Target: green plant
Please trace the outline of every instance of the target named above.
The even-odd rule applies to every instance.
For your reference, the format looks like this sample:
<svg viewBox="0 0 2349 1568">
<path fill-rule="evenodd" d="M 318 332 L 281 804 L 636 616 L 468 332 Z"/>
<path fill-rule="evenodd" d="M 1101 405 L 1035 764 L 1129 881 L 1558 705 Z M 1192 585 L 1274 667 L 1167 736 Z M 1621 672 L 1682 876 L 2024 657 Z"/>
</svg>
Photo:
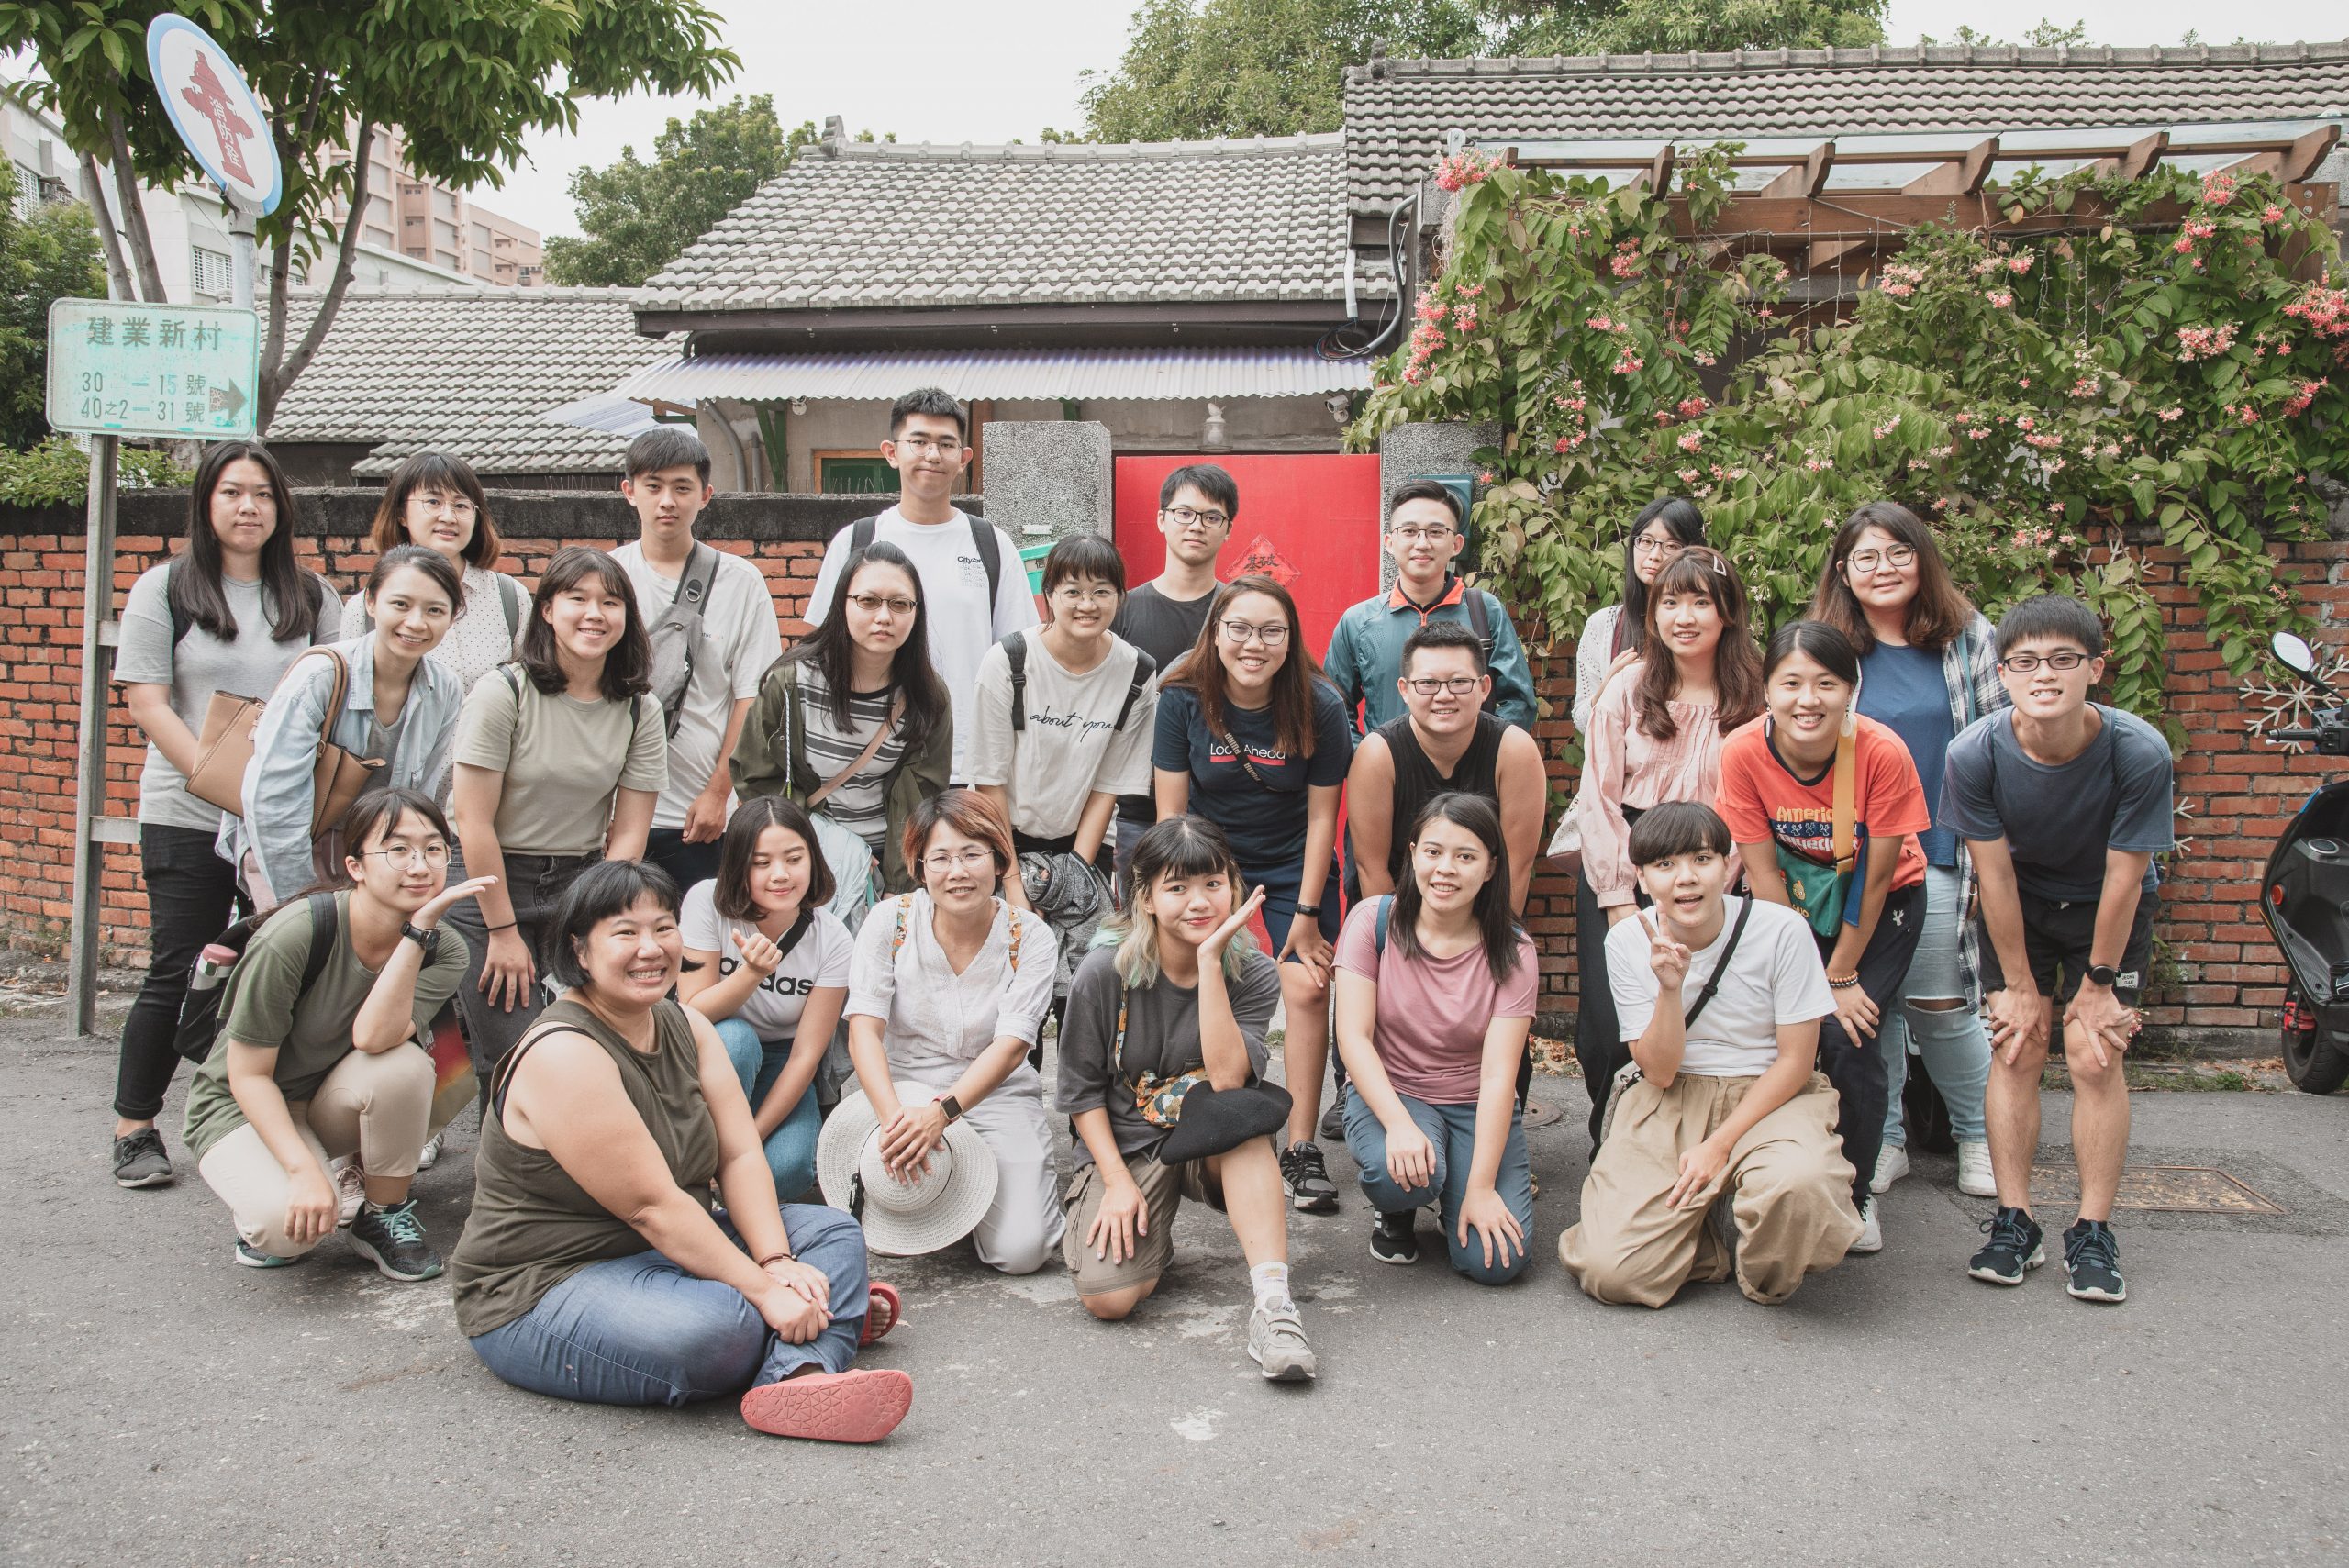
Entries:
<svg viewBox="0 0 2349 1568">
<path fill-rule="evenodd" d="M 1765 631 L 1805 610 L 1836 527 L 1863 501 L 1892 498 L 1933 523 L 1958 581 L 1988 614 L 2038 591 L 2075 592 L 2097 608 L 2111 628 L 2108 679 L 2117 702 L 2164 723 L 2162 622 L 2128 530 L 2152 527 L 2175 550 L 2228 668 L 2247 671 L 2269 630 L 2299 619 L 2266 547 L 2315 528 L 2310 477 L 2340 467 L 2349 402 L 2349 295 L 2293 271 L 2331 232 L 2290 206 L 2274 179 L 2158 169 L 2133 182 L 2087 169 L 2050 181 L 2031 171 L 1991 193 L 2010 221 L 2053 214 L 2053 228 L 2022 236 L 1935 225 L 1911 230 L 1845 320 L 1818 327 L 1785 311 L 1789 278 L 1778 261 L 1712 237 L 1729 207 L 1730 145 L 1680 155 L 1689 233 L 1653 193 L 1454 155 L 1438 174 L 1459 196 L 1445 271 L 1416 303 L 1412 338 L 1387 361 L 1353 437 L 1361 445 L 1405 420 L 1498 419 L 1508 435 L 1484 456 L 1487 484 L 1475 513 L 1487 566 L 1513 602 L 1537 609 L 1553 637 L 1573 636 L 1588 610 L 1618 597 L 1624 525 L 1648 499 L 1675 492 L 1696 499 L 1752 590 Z"/>
<path fill-rule="evenodd" d="M 28 507 L 62 504 L 82 505 L 87 502 L 90 454 L 68 437 L 52 436 L 28 450 L 0 450 L 0 505 Z M 193 483 L 193 472 L 173 462 L 166 450 L 125 445 L 117 452 L 117 484 L 122 489 L 184 488 Z"/>
</svg>

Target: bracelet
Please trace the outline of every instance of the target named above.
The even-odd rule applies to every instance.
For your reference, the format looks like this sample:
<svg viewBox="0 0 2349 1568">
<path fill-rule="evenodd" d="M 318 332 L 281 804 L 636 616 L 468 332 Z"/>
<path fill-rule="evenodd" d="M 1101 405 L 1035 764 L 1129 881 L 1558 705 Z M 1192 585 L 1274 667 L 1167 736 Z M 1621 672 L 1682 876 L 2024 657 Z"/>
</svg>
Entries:
<svg viewBox="0 0 2349 1568">
<path fill-rule="evenodd" d="M 794 1255 L 786 1251 L 758 1260 L 758 1266 L 763 1269 L 777 1262 L 796 1261 Z"/>
<path fill-rule="evenodd" d="M 1322 912 L 1319 906 L 1313 905 L 1299 904 L 1293 906 L 1295 914 L 1299 916 L 1313 917 L 1317 917 Z"/>
<path fill-rule="evenodd" d="M 487 926 L 484 928 L 485 931 L 491 933 L 516 929 L 518 922 L 515 921 L 510 921 L 501 925 Z"/>
<path fill-rule="evenodd" d="M 1860 983 L 1859 977 L 1855 974 L 1850 977 L 1839 980 L 1832 977 L 1828 977 L 1828 984 L 1831 989 L 1844 989 L 1857 986 Z"/>
</svg>

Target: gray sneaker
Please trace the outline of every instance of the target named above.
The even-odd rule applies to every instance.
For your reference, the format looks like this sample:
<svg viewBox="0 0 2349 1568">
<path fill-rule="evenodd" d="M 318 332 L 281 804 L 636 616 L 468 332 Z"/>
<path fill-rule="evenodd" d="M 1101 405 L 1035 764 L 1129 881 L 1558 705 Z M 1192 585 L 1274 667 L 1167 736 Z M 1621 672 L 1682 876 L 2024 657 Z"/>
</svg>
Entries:
<svg viewBox="0 0 2349 1568">
<path fill-rule="evenodd" d="M 113 1140 L 113 1175 L 118 1187 L 140 1188 L 170 1184 L 174 1179 L 174 1171 L 158 1130 L 151 1127 Z"/>
<path fill-rule="evenodd" d="M 1249 1326 L 1248 1354 L 1258 1363 L 1265 1380 L 1287 1382 L 1308 1381 L 1316 1376 L 1316 1358 L 1305 1336 L 1293 1302 L 1286 1302 L 1272 1309 L 1260 1305 L 1252 1312 Z"/>
</svg>

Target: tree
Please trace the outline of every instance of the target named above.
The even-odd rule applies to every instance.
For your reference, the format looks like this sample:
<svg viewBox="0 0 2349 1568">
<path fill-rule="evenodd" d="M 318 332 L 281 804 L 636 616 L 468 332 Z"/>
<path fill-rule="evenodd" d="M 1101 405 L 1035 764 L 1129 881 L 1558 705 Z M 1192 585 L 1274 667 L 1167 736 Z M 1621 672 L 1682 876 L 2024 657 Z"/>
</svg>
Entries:
<svg viewBox="0 0 2349 1568">
<path fill-rule="evenodd" d="M 97 237 L 88 209 L 75 202 L 43 206 L 28 217 L 18 217 L 11 202 L 0 201 L 0 448 L 21 451 L 36 446 L 50 430 L 44 416 L 49 307 L 58 297 L 104 297 L 107 292 Z"/>
<path fill-rule="evenodd" d="M 531 130 L 576 128 L 580 101 L 638 90 L 708 93 L 740 64 L 717 39 L 720 18 L 699 0 L 426 0 L 356 5 L 345 0 L 180 0 L 170 7 L 206 27 L 240 67 L 268 111 L 285 177 L 281 206 L 259 226 L 258 241 L 273 249 L 263 328 L 259 415 L 262 428 L 324 340 L 348 287 L 368 203 L 369 161 L 363 154 L 378 125 L 400 126 L 411 172 L 460 188 L 501 184 Z M 148 73 L 143 35 L 159 0 L 74 0 L 69 4 L 0 3 L 0 50 L 30 52 L 42 72 L 32 87 L 83 157 L 84 186 L 95 187 L 104 162 L 120 197 L 127 275 L 144 299 L 164 296 L 136 188 L 140 181 L 167 187 L 201 176 L 170 126 Z M 295 265 L 333 246 L 336 262 L 329 285 L 299 341 L 288 346 L 288 296 Z M 344 221 L 331 218 L 337 199 L 349 203 Z"/>
<path fill-rule="evenodd" d="M 1744 49 L 1865 47 L 1882 43 L 1887 0 L 1499 0 L 1488 6 L 1505 25 L 1502 50 L 1514 55 L 1719 51 Z"/>
<path fill-rule="evenodd" d="M 624 147 L 618 161 L 604 169 L 580 169 L 569 183 L 584 237 L 555 236 L 544 247 L 549 280 L 564 284 L 631 285 L 642 284 L 790 162 L 799 148 L 818 138 L 812 121 L 785 136 L 767 94 L 698 111 L 687 122 L 671 118 L 654 143 L 652 161 L 640 161 L 633 147 Z"/>
<path fill-rule="evenodd" d="M 2050 19 L 2044 18 L 2027 32 L 2021 41 L 2023 45 L 2035 48 L 2076 47 L 2087 44 L 2087 31 L 2084 20 L 2076 20 L 2067 27 L 2060 27 Z M 1982 48 L 2007 46 L 2007 41 L 1961 24 L 1948 42 Z M 1931 35 L 1920 35 L 1920 42 L 1931 46 L 1943 41 Z M 2185 41 L 2189 45 L 2195 40 L 2190 33 Z"/>
</svg>

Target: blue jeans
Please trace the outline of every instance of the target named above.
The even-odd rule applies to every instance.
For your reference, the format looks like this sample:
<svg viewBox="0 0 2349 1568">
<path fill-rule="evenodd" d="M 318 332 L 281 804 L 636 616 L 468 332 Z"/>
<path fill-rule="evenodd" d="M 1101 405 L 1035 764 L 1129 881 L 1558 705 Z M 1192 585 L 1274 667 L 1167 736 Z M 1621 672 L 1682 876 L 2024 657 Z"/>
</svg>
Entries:
<svg viewBox="0 0 2349 1568">
<path fill-rule="evenodd" d="M 1407 1190 L 1395 1183 L 1386 1167 L 1386 1132 L 1357 1091 L 1350 1085 L 1343 1100 L 1347 1149 L 1359 1168 L 1359 1180 L 1373 1207 L 1384 1213 L 1404 1213 L 1437 1201 L 1450 1262 L 1458 1273 L 1482 1284 L 1501 1284 L 1516 1278 L 1526 1267 L 1528 1253 L 1517 1247 L 1507 1262 L 1500 1262 L 1497 1242 L 1492 1265 L 1484 1261 L 1484 1238 L 1473 1229 L 1465 1247 L 1458 1240 L 1458 1218 L 1472 1166 L 1477 1107 L 1475 1104 L 1433 1105 L 1397 1091 L 1398 1100 L 1434 1148 L 1434 1177 L 1426 1186 Z M 1532 1185 L 1520 1112 L 1514 1109 L 1496 1179 L 1496 1188 L 1530 1243 L 1532 1232 Z"/>
<path fill-rule="evenodd" d="M 1909 1070 L 1909 1048 L 1912 1040 L 1929 1075 L 1947 1104 L 1953 1136 L 1961 1142 L 1985 1140 L 1985 1094 L 1992 1053 L 1978 1012 L 1965 1002 L 1959 985 L 1958 961 L 1964 912 L 1958 906 L 1962 877 L 1955 867 L 1928 867 L 1926 909 L 1920 937 L 1901 991 L 1907 1005 L 1884 1007 L 1879 1033 L 1888 1087 L 1885 1146 L 1906 1147 L 1901 1100 Z M 1961 1006 L 1943 1009 L 1917 1007 L 1913 1001 L 1957 998 Z"/>
<path fill-rule="evenodd" d="M 822 1119 L 812 1079 L 794 1108 L 764 1140 L 763 1148 L 774 1179 L 777 1196 L 787 1203 L 806 1192 L 815 1182 L 816 1150 Z M 738 1018 L 720 1020 L 715 1025 L 754 1113 L 780 1075 L 792 1049 L 792 1041 L 763 1042 L 751 1026 Z"/>
<path fill-rule="evenodd" d="M 831 1323 L 813 1340 L 799 1346 L 780 1340 L 748 1299 L 729 1284 L 697 1278 L 653 1250 L 592 1263 L 556 1285 L 526 1315 L 470 1340 L 485 1367 L 514 1386 L 555 1397 L 600 1404 L 678 1406 L 776 1382 L 812 1363 L 829 1373 L 847 1370 L 856 1354 L 868 1303 L 866 1256 L 862 1229 L 847 1212 L 818 1206 L 783 1205 L 780 1211 L 792 1251 L 830 1281 Z"/>
</svg>

